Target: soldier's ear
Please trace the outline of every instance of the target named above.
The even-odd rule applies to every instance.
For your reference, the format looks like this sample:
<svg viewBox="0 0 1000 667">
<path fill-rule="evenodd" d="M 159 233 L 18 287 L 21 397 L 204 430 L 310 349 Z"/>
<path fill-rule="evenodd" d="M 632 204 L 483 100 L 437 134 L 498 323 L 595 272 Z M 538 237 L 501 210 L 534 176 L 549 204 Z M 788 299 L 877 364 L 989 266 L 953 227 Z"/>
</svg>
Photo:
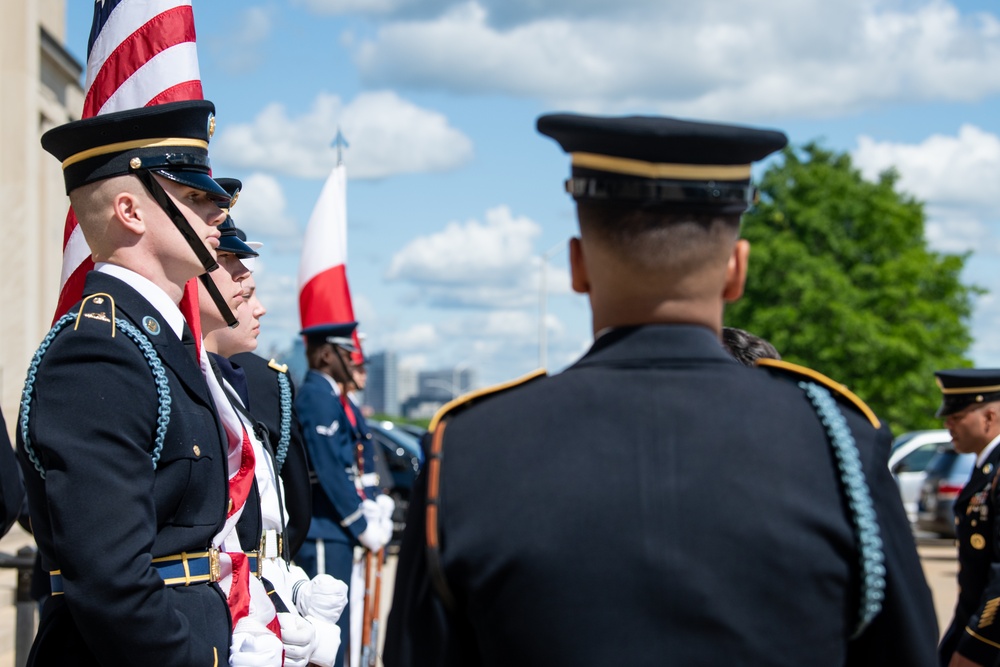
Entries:
<svg viewBox="0 0 1000 667">
<path fill-rule="evenodd" d="M 732 302 L 737 300 L 742 296 L 747 275 L 747 270 L 750 245 L 746 239 L 737 239 L 727 265 L 726 280 L 722 295 L 725 302 Z"/>
<path fill-rule="evenodd" d="M 571 279 L 571 286 L 574 291 L 582 294 L 589 293 L 590 289 L 589 282 L 589 278 L 584 255 L 582 243 L 580 237 L 574 237 L 570 239 L 569 252 L 569 256 Z"/>
<path fill-rule="evenodd" d="M 146 225 L 145 210 L 137 196 L 130 192 L 122 190 L 113 199 L 113 211 L 114 219 L 122 226 L 132 233 L 140 235 L 144 233 Z"/>
</svg>

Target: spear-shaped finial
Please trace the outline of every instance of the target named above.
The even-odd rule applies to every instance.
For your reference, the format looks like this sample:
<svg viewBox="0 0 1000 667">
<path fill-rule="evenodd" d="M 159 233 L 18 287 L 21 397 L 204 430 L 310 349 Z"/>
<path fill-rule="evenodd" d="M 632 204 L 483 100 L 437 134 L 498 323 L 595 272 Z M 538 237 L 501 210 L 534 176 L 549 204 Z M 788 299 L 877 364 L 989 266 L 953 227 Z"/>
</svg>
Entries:
<svg viewBox="0 0 1000 667">
<path fill-rule="evenodd" d="M 343 164 L 343 148 L 348 148 L 349 146 L 338 125 L 337 133 L 332 145 L 337 148 L 337 164 L 339 165 Z"/>
</svg>

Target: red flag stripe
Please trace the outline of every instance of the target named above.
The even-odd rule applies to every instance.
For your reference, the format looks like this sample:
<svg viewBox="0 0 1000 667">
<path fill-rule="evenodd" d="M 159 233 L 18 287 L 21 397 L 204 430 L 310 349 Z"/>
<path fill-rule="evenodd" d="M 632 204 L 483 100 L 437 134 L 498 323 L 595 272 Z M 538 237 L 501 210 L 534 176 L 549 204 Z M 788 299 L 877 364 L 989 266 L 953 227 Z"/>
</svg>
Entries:
<svg viewBox="0 0 1000 667">
<path fill-rule="evenodd" d="M 159 53 L 178 44 L 195 41 L 195 33 L 192 7 L 188 6 L 181 6 L 166 11 L 156 16 L 122 41 L 107 59 L 87 92 L 83 113 L 83 117 L 95 116 L 110 97 L 144 64 Z"/>
<path fill-rule="evenodd" d="M 299 301 L 302 328 L 320 324 L 354 321 L 354 317 L 345 265 L 338 265 L 319 273 L 307 282 L 300 290 Z"/>
<path fill-rule="evenodd" d="M 204 96 L 201 82 L 197 80 L 193 80 L 175 85 L 165 90 L 151 99 L 146 106 L 150 106 L 178 101 L 197 99 L 203 99 Z"/>
</svg>

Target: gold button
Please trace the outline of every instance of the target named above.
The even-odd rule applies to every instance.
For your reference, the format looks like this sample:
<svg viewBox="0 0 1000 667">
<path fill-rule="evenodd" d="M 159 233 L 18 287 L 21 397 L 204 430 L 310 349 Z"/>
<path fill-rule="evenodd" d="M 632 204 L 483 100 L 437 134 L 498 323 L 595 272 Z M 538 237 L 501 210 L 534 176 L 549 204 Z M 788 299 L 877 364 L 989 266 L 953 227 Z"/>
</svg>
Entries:
<svg viewBox="0 0 1000 667">
<path fill-rule="evenodd" d="M 196 443 L 193 447 L 193 453 L 194 453 L 196 457 L 200 456 L 200 448 Z"/>
<path fill-rule="evenodd" d="M 138 157 L 133 157 L 130 161 L 129 165 L 131 169 L 139 169 L 142 165 L 142 160 Z"/>
</svg>

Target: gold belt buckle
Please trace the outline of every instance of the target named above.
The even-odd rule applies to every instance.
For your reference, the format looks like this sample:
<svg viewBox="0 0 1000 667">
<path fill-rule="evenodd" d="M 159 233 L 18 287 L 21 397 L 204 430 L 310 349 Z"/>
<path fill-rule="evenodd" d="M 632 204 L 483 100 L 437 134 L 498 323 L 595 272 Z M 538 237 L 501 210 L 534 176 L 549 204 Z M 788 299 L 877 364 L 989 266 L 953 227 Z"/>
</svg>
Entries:
<svg viewBox="0 0 1000 667">
<path fill-rule="evenodd" d="M 221 578 L 221 572 L 219 554 L 219 549 L 213 546 L 208 549 L 209 567 L 209 581 L 214 583 L 219 581 Z"/>
</svg>

